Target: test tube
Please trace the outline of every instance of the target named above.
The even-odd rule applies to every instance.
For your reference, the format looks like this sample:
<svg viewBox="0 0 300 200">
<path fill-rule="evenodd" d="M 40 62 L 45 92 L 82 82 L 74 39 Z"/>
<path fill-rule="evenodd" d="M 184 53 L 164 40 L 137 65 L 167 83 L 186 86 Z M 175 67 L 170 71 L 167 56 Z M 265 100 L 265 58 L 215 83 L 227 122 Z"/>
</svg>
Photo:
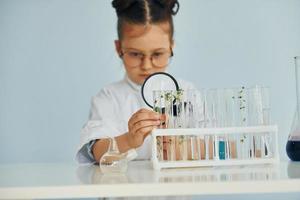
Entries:
<svg viewBox="0 0 300 200">
<path fill-rule="evenodd" d="M 262 141 L 264 152 L 264 156 L 265 158 L 269 158 L 272 157 L 273 154 L 271 146 L 271 140 L 270 133 L 264 133 L 264 136 L 260 139 L 262 139 Z"/>
<path fill-rule="evenodd" d="M 255 157 L 257 158 L 261 158 L 262 156 L 261 145 L 262 147 L 261 142 L 261 135 L 256 135 L 255 138 Z"/>
<path fill-rule="evenodd" d="M 269 123 L 269 114 L 270 110 L 269 101 L 269 88 L 267 87 L 255 86 L 255 87 L 248 89 L 248 97 L 249 101 L 248 105 L 249 115 L 249 125 L 257 125 L 261 126 L 270 124 Z M 270 148 L 269 149 L 270 146 L 266 137 L 259 135 L 254 135 L 253 138 L 254 153 L 252 153 L 252 157 L 258 158 L 263 157 L 268 157 L 270 156 L 269 152 Z M 264 147 L 261 146 L 264 145 Z"/>
<path fill-rule="evenodd" d="M 219 156 L 219 137 L 216 135 L 214 135 L 213 138 L 213 154 L 214 160 L 218 160 L 220 159 Z"/>
<path fill-rule="evenodd" d="M 176 140 L 175 144 L 176 154 L 176 158 L 177 162 L 179 160 L 183 160 L 182 151 L 183 151 L 181 143 L 182 143 L 182 139 L 180 138 L 183 136 L 176 136 L 176 137 L 175 141 Z"/>
<path fill-rule="evenodd" d="M 188 159 L 189 160 L 193 160 L 193 155 L 194 157 L 193 153 L 194 155 L 193 148 L 193 144 L 192 137 L 190 136 L 186 136 L 187 138 L 187 145 L 188 157 L 187 155 Z"/>
<path fill-rule="evenodd" d="M 187 123 L 186 117 L 184 101 L 184 97 L 185 93 L 183 90 L 178 90 L 180 91 L 173 91 L 173 98 L 174 96 L 173 103 L 173 108 L 174 124 L 174 128 L 182 128 L 186 127 L 186 121 Z M 176 136 L 176 140 L 177 148 L 179 147 L 179 150 L 175 150 L 177 151 L 176 155 L 176 159 L 187 160 L 188 160 L 188 148 L 187 144 L 188 144 L 187 138 L 188 140 L 187 136 L 183 135 L 179 136 Z"/>
<path fill-rule="evenodd" d="M 226 156 L 226 143 L 223 137 L 219 137 L 218 148 L 219 151 L 218 152 L 219 157 L 217 157 L 221 160 L 225 160 Z"/>
<path fill-rule="evenodd" d="M 175 150 L 176 143 L 175 136 L 168 136 L 168 142 L 169 144 L 168 149 L 169 147 L 168 152 L 168 160 L 173 161 L 177 160 L 176 159 L 176 148 Z"/>
<path fill-rule="evenodd" d="M 216 127 L 217 115 L 216 107 L 217 103 L 216 104 L 217 94 L 217 90 L 213 89 L 207 91 L 206 100 L 205 105 L 207 109 L 206 110 L 206 118 L 205 116 L 206 122 L 206 127 L 212 128 Z M 215 156 L 214 155 L 215 150 L 213 149 L 215 148 L 214 135 L 205 135 L 204 139 L 205 141 L 205 158 L 206 160 L 210 160 L 214 159 Z"/>
<path fill-rule="evenodd" d="M 248 159 L 250 158 L 249 143 L 249 137 L 248 135 L 243 133 L 239 135 L 238 148 L 238 158 L 241 159 Z"/>
<path fill-rule="evenodd" d="M 157 159 L 160 161 L 164 160 L 163 159 L 163 141 L 162 136 L 157 136 L 156 139 L 157 145 L 156 143 L 157 155 Z"/>
<path fill-rule="evenodd" d="M 163 136 L 163 160 L 168 161 L 169 159 L 168 154 L 169 144 L 168 141 L 169 143 L 168 138 L 167 136 Z"/>
<path fill-rule="evenodd" d="M 234 138 L 229 140 L 229 145 L 230 159 L 236 159 L 237 157 L 237 147 L 236 143 L 237 145 L 236 137 L 232 137 Z"/>
<path fill-rule="evenodd" d="M 236 97 L 237 89 L 235 88 L 228 88 L 230 89 L 225 89 L 225 117 L 225 126 L 228 127 L 233 127 L 237 126 L 237 120 L 238 116 L 236 114 L 236 108 L 237 104 Z M 236 136 L 234 135 L 227 135 L 225 136 L 226 146 L 226 159 L 234 159 L 237 157 L 236 152 Z"/>
<path fill-rule="evenodd" d="M 199 145 L 200 154 L 199 152 L 200 158 L 201 160 L 205 160 L 206 158 L 206 149 L 205 140 L 205 136 L 199 136 L 199 143 L 200 147 Z"/>
<path fill-rule="evenodd" d="M 203 159 L 201 157 L 203 156 L 201 156 L 203 149 L 201 149 L 201 137 L 199 136 L 195 136 L 196 138 L 197 153 L 197 159 L 199 160 Z"/>
<path fill-rule="evenodd" d="M 212 160 L 214 159 L 214 136 L 209 136 L 209 139 L 207 147 L 208 146 L 209 159 Z"/>
<path fill-rule="evenodd" d="M 188 159 L 191 160 L 199 160 L 200 158 L 200 140 L 195 136 L 188 136 Z"/>
<path fill-rule="evenodd" d="M 153 100 L 154 104 L 153 109 L 154 111 L 160 114 L 162 114 L 161 96 L 161 91 L 153 91 Z M 156 138 L 157 142 L 156 146 L 157 150 L 157 157 L 159 161 L 164 160 L 165 156 L 164 155 L 164 145 L 163 136 L 157 136 Z M 162 124 L 160 124 L 159 128 L 162 128 Z"/>
<path fill-rule="evenodd" d="M 167 117 L 166 123 L 167 122 L 166 128 L 174 128 L 174 124 L 173 107 L 173 102 L 174 98 L 173 95 L 173 91 L 165 91 L 164 95 L 165 101 L 165 113 Z M 166 139 L 168 142 L 168 146 L 167 154 L 168 160 L 175 161 L 176 159 L 176 136 L 165 136 L 167 137 Z"/>
<path fill-rule="evenodd" d="M 188 160 L 188 145 L 187 136 L 182 135 L 180 139 L 181 139 L 180 149 L 182 157 L 182 160 Z"/>
<path fill-rule="evenodd" d="M 225 154 L 226 158 L 224 159 L 230 159 L 230 142 L 228 136 L 225 136 L 225 143 L 226 149 Z"/>
<path fill-rule="evenodd" d="M 250 137 L 249 142 L 249 157 L 251 158 L 255 158 L 255 139 L 253 135 L 254 134 L 249 134 L 249 139 Z"/>
<path fill-rule="evenodd" d="M 205 148 L 205 159 L 208 160 L 210 159 L 210 148 L 209 150 L 210 145 L 209 144 L 210 140 L 210 136 L 206 135 L 205 137 L 204 135 L 205 140 L 204 144 Z"/>
<path fill-rule="evenodd" d="M 165 91 L 161 91 L 161 106 L 162 110 L 161 119 L 161 128 L 165 129 L 168 128 L 168 122 L 166 110 L 166 106 Z M 165 161 L 171 160 L 170 159 L 170 145 L 169 136 L 163 136 L 163 156 Z"/>
</svg>

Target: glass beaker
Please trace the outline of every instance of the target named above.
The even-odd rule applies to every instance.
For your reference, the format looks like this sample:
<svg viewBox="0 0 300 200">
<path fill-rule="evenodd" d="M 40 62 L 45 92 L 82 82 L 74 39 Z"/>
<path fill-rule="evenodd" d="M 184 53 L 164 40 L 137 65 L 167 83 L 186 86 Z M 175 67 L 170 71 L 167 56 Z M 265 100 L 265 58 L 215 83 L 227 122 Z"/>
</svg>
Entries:
<svg viewBox="0 0 300 200">
<path fill-rule="evenodd" d="M 288 140 L 286 146 L 286 151 L 289 158 L 293 161 L 300 161 L 300 120 L 299 116 L 300 112 L 300 79 L 299 81 L 300 75 L 300 56 L 298 56 L 294 58 L 295 62 L 295 67 L 296 87 L 296 100 L 297 98 L 296 112 L 294 116 L 294 118 L 290 134 L 289 135 Z"/>
<path fill-rule="evenodd" d="M 110 143 L 109 146 L 108 150 L 101 158 L 99 162 L 99 165 L 102 173 L 125 173 L 127 170 L 128 164 L 127 153 L 120 153 L 118 149 L 117 144 L 114 138 L 109 138 Z"/>
</svg>

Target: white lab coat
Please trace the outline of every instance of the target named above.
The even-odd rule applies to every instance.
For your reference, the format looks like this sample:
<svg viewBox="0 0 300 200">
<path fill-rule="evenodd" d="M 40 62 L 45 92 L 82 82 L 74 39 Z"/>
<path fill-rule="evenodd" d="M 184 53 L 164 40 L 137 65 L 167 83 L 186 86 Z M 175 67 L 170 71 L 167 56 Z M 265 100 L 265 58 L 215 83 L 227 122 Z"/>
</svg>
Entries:
<svg viewBox="0 0 300 200">
<path fill-rule="evenodd" d="M 92 161 L 87 156 L 85 145 L 92 140 L 104 138 L 108 136 L 113 137 L 126 133 L 128 130 L 128 121 L 133 114 L 142 108 L 146 108 L 150 109 L 144 102 L 141 95 L 141 85 L 136 84 L 130 80 L 126 75 L 125 78 L 118 82 L 105 86 L 96 96 L 92 97 L 90 114 L 89 119 L 81 130 L 79 147 L 76 156 L 76 160 L 80 163 L 91 163 Z M 136 150 L 138 155 L 136 159 L 150 159 L 151 155 L 151 148 L 150 141 L 151 137 L 147 137 L 145 140 L 143 145 Z M 180 88 L 185 90 L 190 89 L 194 89 L 194 86 L 190 83 L 180 80 L 178 80 Z"/>
</svg>

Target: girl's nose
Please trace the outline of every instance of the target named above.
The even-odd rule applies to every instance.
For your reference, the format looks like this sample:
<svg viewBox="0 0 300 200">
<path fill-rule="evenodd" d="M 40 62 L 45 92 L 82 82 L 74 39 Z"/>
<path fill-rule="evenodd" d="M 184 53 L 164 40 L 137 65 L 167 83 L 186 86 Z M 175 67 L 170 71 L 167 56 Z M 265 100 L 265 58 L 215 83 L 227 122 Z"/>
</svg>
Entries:
<svg viewBox="0 0 300 200">
<path fill-rule="evenodd" d="M 147 57 L 144 57 L 141 67 L 143 70 L 147 70 L 152 68 L 152 63 L 151 58 Z"/>
</svg>

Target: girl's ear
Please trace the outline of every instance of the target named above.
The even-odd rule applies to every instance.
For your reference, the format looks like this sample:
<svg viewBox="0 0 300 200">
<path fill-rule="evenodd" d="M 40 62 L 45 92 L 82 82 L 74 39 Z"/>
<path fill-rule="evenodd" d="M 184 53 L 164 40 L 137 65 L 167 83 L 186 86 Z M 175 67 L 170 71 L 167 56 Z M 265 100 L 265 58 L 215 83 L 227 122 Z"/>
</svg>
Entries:
<svg viewBox="0 0 300 200">
<path fill-rule="evenodd" d="M 116 51 L 119 56 L 121 55 L 121 44 L 120 40 L 116 40 L 114 41 L 115 43 L 115 47 Z"/>
</svg>

